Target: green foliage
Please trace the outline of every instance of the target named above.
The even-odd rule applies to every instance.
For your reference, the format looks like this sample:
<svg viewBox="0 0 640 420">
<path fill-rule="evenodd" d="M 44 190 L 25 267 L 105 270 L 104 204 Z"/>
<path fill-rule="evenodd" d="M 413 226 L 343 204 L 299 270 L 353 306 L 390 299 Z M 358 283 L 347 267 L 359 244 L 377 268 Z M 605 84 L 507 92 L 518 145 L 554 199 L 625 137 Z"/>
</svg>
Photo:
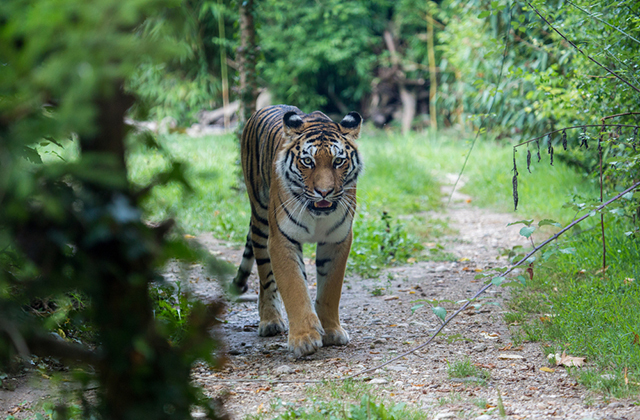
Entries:
<svg viewBox="0 0 640 420">
<path fill-rule="evenodd" d="M 221 50 L 226 57 L 233 59 L 237 42 L 234 38 L 234 28 L 237 24 L 237 10 L 231 0 L 220 2 L 208 0 L 183 0 L 176 7 L 165 13 L 158 13 L 152 18 L 147 20 L 141 29 L 145 37 L 158 43 L 168 43 L 177 45 L 179 53 L 167 60 L 158 63 L 144 58 L 128 80 L 128 88 L 143 100 L 136 105 L 136 117 L 160 120 L 166 117 L 171 117 L 181 126 L 188 125 L 194 122 L 199 111 L 203 109 L 214 109 L 222 106 L 222 73 Z M 224 23 L 224 37 L 220 37 L 219 16 Z M 233 68 L 229 68 L 229 84 L 236 77 Z M 233 91 L 229 93 L 233 100 Z"/>
<path fill-rule="evenodd" d="M 358 103 L 370 86 L 374 59 L 370 44 L 375 32 L 385 23 L 375 19 L 378 9 L 385 9 L 383 1 L 359 1 L 345 2 L 337 0 L 292 2 L 276 0 L 268 2 L 259 2 L 258 13 L 262 21 L 258 31 L 259 42 L 265 58 L 259 62 L 258 71 L 268 82 L 278 101 L 298 105 L 305 113 L 317 109 L 339 111 L 334 108 L 326 108 L 330 100 L 344 101 L 348 109 L 358 109 Z"/>
<path fill-rule="evenodd" d="M 348 265 L 352 269 L 363 276 L 375 276 L 382 267 L 398 263 L 406 263 L 407 259 L 416 255 L 423 247 L 417 239 L 409 235 L 404 225 L 396 221 L 387 213 L 383 212 L 378 220 L 364 213 L 359 213 L 354 224 L 354 237 Z"/>
<path fill-rule="evenodd" d="M 287 420 L 298 419 L 319 420 L 323 419 L 336 420 L 342 419 L 363 420 L 394 420 L 407 419 L 416 420 L 428 418 L 426 413 L 411 410 L 404 404 L 385 404 L 381 402 L 377 402 L 370 396 L 363 396 L 359 405 L 355 404 L 347 406 L 342 404 L 338 405 L 322 402 L 316 402 L 313 407 L 309 409 L 299 408 L 290 408 L 284 413 L 275 418 L 274 420 Z"/>
<path fill-rule="evenodd" d="M 210 231 L 220 238 L 240 243 L 245 241 L 250 211 L 244 192 L 238 186 L 239 181 L 235 173 L 238 154 L 235 137 L 228 135 L 212 137 L 192 138 L 176 134 L 159 137 L 160 149 L 137 143 L 131 150 L 128 161 L 130 176 L 134 183 L 141 186 L 156 179 L 159 172 L 169 172 L 171 160 L 188 165 L 185 175 L 187 183 L 194 191 L 186 195 L 185 186 L 177 181 L 154 190 L 143 203 L 151 221 L 159 221 L 170 216 L 175 217 L 185 231 L 194 234 Z M 423 166 L 432 157 L 410 158 L 402 149 L 406 141 L 403 137 L 382 135 L 370 138 L 367 134 L 360 147 L 363 152 L 367 170 L 358 184 L 359 211 L 356 217 L 350 267 L 363 274 L 374 274 L 385 265 L 406 262 L 408 258 L 417 257 L 423 247 L 421 241 L 438 235 L 444 228 L 442 222 L 432 223 L 421 217 L 409 218 L 406 222 L 395 219 L 400 215 L 440 206 L 439 185 Z M 418 151 L 419 143 L 414 143 L 408 150 Z M 429 258 L 439 258 L 439 252 L 432 252 Z M 409 234 L 409 230 L 417 230 L 419 234 Z"/>
<path fill-rule="evenodd" d="M 458 360 L 451 363 L 447 362 L 447 371 L 450 378 L 473 378 L 477 379 L 477 382 L 486 383 L 490 379 L 491 375 L 489 371 L 475 366 L 468 357 L 462 360 Z"/>
<path fill-rule="evenodd" d="M 147 287 L 159 277 L 158 270 L 170 259 L 194 261 L 201 256 L 181 240 L 169 236 L 171 222 L 151 226 L 143 221 L 140 201 L 159 184 L 184 181 L 184 168 L 174 162 L 139 190 L 128 183 L 125 162 L 127 146 L 136 142 L 155 143 L 149 136 L 128 136 L 124 118 L 135 99 L 123 91 L 123 83 L 143 61 L 155 63 L 174 57 L 180 49 L 175 43 L 154 40 L 139 29 L 147 22 L 180 5 L 178 1 L 134 1 L 92 0 L 83 2 L 38 0 L 27 3 L 18 0 L 0 2 L 0 61 L 2 65 L 0 81 L 0 257 L 0 366 L 4 372 L 33 355 L 57 357 L 78 364 L 78 399 L 82 401 L 82 418 L 190 418 L 192 406 L 201 406 L 215 419 L 215 406 L 190 381 L 190 367 L 198 359 L 215 364 L 216 341 L 208 334 L 221 308 L 193 303 L 179 343 L 173 345 L 153 317 Z M 79 322 L 93 330 L 96 347 L 76 342 Z M 91 380 L 98 382 L 95 398 L 88 402 L 83 393 Z M 50 302 L 47 317 L 36 316 L 38 302 Z M 54 418 L 68 418 L 63 404 L 50 415 Z M 68 153 L 63 150 L 71 137 L 78 149 Z M 39 155 L 38 147 L 57 153 Z M 59 339 L 48 332 L 57 331 Z M 36 310 L 24 310 L 33 304 Z"/>
<path fill-rule="evenodd" d="M 159 173 L 170 170 L 172 162 L 179 162 L 186 168 L 184 175 L 188 181 L 191 192 L 181 182 L 172 182 L 155 189 L 146 199 L 143 204 L 149 218 L 155 222 L 174 216 L 184 231 L 190 234 L 197 234 L 203 232 L 213 232 L 217 237 L 235 242 L 244 242 L 249 224 L 250 211 L 245 192 L 239 188 L 240 180 L 237 175 L 239 154 L 236 138 L 232 135 L 226 135 L 211 137 L 189 138 L 183 135 L 173 134 L 158 137 L 158 143 L 163 147 L 159 149 L 142 144 L 135 145 L 131 150 L 128 161 L 130 178 L 134 184 L 141 186 L 157 178 Z"/>
<path fill-rule="evenodd" d="M 188 332 L 188 321 L 194 306 L 194 302 L 189 299 L 186 293 L 182 291 L 180 282 L 176 282 L 175 286 L 168 284 L 151 285 L 150 290 L 150 297 L 152 304 L 152 309 L 153 315 L 157 322 L 158 326 L 169 339 L 170 343 L 178 345 L 184 339 Z"/>
</svg>

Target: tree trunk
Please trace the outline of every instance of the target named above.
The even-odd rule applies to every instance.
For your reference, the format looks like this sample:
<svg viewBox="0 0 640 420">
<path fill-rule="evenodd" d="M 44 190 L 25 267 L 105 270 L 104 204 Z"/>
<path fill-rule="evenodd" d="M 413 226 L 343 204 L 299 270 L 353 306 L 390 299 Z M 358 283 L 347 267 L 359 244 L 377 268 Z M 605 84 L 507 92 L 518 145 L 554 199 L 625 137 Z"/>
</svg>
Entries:
<svg viewBox="0 0 640 420">
<path fill-rule="evenodd" d="M 416 95 L 407 89 L 404 85 L 400 85 L 400 94 L 402 105 L 402 132 L 404 136 L 410 132 L 413 120 L 415 117 L 417 105 L 417 100 Z"/>
<path fill-rule="evenodd" d="M 239 2 L 240 36 L 240 46 L 237 51 L 239 67 L 240 83 L 240 105 L 238 131 L 240 135 L 247 120 L 256 110 L 256 101 L 258 94 L 257 90 L 256 71 L 256 58 L 257 54 L 256 35 L 254 20 L 254 13 L 255 9 L 253 0 L 244 0 Z"/>
<path fill-rule="evenodd" d="M 437 131 L 436 103 L 437 83 L 435 59 L 433 18 L 430 13 L 427 17 L 428 43 L 428 54 L 429 62 L 430 82 L 429 109 L 431 128 Z"/>
</svg>

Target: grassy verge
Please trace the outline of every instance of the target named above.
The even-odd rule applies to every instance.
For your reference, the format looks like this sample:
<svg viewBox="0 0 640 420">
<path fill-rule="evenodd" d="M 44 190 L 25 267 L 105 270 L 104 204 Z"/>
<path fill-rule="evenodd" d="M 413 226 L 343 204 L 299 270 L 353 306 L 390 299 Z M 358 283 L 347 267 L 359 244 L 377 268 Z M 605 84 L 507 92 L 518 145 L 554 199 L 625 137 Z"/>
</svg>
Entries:
<svg viewBox="0 0 640 420">
<path fill-rule="evenodd" d="M 419 258 L 425 241 L 430 242 L 446 229 L 446 223 L 419 213 L 437 208 L 441 205 L 439 185 L 429 168 L 428 160 L 412 158 L 410 150 L 402 150 L 403 138 L 398 136 L 372 135 L 361 141 L 360 147 L 366 164 L 366 170 L 358 186 L 359 208 L 354 227 L 355 236 L 349 268 L 362 275 L 376 275 L 381 267 L 397 263 L 405 263 L 412 258 Z M 216 236 L 239 244 L 243 242 L 248 228 L 250 210 L 240 177 L 240 170 L 237 164 L 239 153 L 235 137 L 231 135 L 191 138 L 179 135 L 168 135 L 158 140 L 176 161 L 187 163 L 186 177 L 194 191 L 187 195 L 182 186 L 176 184 L 158 188 L 145 205 L 150 220 L 160 220 L 170 216 L 178 220 L 186 233 L 195 234 L 207 231 L 213 232 Z M 130 176 L 135 183 L 143 185 L 151 180 L 159 172 L 168 169 L 169 161 L 157 150 L 140 145 L 129 155 Z M 436 253 L 427 253 L 425 257 L 444 258 Z"/>
<path fill-rule="evenodd" d="M 509 306 L 512 311 L 505 316 L 506 321 L 517 327 L 513 329 L 516 341 L 528 341 L 541 342 L 545 353 L 566 353 L 574 356 L 587 357 L 587 366 L 580 369 L 574 367 L 573 372 L 579 381 L 585 385 L 613 397 L 637 396 L 640 391 L 640 305 L 640 265 L 640 245 L 637 240 L 626 236 L 624 223 L 613 221 L 606 226 L 608 268 L 604 276 L 602 272 L 602 247 L 599 229 L 585 231 L 559 244 L 566 249 L 571 249 L 572 253 L 559 253 L 547 261 L 541 260 L 535 265 L 534 276 L 527 286 L 516 288 Z"/>
<path fill-rule="evenodd" d="M 307 389 L 307 399 L 310 403 L 301 406 L 291 403 L 285 403 L 278 399 L 272 402 L 270 407 L 265 408 L 263 413 L 247 417 L 247 420 L 263 420 L 267 419 L 280 420 L 302 419 L 313 420 L 343 419 L 392 420 L 425 420 L 429 418 L 429 413 L 413 408 L 401 403 L 397 404 L 385 401 L 378 397 L 373 396 L 376 390 L 370 385 L 366 383 L 353 381 L 346 381 L 341 383 L 329 382 Z"/>
</svg>

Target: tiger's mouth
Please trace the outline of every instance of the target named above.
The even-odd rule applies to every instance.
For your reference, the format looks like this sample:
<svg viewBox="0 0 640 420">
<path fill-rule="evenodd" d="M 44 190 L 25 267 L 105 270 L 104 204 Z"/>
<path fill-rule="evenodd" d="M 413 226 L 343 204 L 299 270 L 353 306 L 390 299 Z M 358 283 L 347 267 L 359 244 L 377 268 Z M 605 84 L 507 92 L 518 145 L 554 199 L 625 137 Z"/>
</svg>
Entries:
<svg viewBox="0 0 640 420">
<path fill-rule="evenodd" d="M 315 212 L 323 213 L 327 213 L 332 211 L 336 209 L 337 207 L 337 202 L 332 202 L 323 199 L 323 200 L 312 202 L 309 204 L 309 208 Z"/>
</svg>

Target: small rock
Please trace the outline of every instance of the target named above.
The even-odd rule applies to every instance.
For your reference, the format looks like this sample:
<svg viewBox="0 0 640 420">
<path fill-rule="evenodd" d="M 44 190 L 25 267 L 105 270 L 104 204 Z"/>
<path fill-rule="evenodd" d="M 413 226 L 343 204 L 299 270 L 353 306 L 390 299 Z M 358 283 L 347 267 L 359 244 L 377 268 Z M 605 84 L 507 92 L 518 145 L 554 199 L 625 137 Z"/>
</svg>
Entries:
<svg viewBox="0 0 640 420">
<path fill-rule="evenodd" d="M 472 351 L 478 352 L 482 352 L 487 350 L 487 345 L 484 343 L 480 343 L 472 348 Z"/>
<path fill-rule="evenodd" d="M 445 412 L 441 412 L 435 415 L 433 419 L 436 420 L 441 420 L 446 419 L 457 418 L 457 416 L 455 413 L 447 411 L 443 411 Z"/>
<path fill-rule="evenodd" d="M 206 418 L 206 413 L 200 412 L 192 412 L 191 415 L 193 419 L 199 419 Z"/>
<path fill-rule="evenodd" d="M 289 374 L 294 373 L 294 369 L 287 365 L 282 365 L 275 369 L 275 373 L 278 374 Z"/>
<path fill-rule="evenodd" d="M 625 405 L 621 402 L 612 402 L 606 407 L 610 409 L 624 408 Z"/>
<path fill-rule="evenodd" d="M 445 272 L 450 271 L 448 267 L 444 265 L 440 265 L 435 268 L 435 272 L 437 273 L 441 272 Z"/>
<path fill-rule="evenodd" d="M 383 339 L 375 339 L 373 342 L 374 345 L 382 345 L 387 343 L 387 341 Z"/>
<path fill-rule="evenodd" d="M 245 295 L 242 295 L 235 297 L 234 301 L 240 303 L 245 302 L 256 302 L 258 299 L 258 295 L 248 294 L 243 294 Z"/>
<path fill-rule="evenodd" d="M 386 384 L 389 382 L 382 378 L 375 378 L 370 381 L 369 380 L 369 384 Z"/>
<path fill-rule="evenodd" d="M 228 351 L 229 355 L 238 355 L 242 354 L 242 351 L 241 351 L 237 349 L 232 349 Z"/>
<path fill-rule="evenodd" d="M 491 420 L 493 417 L 489 415 L 485 414 L 482 415 L 477 417 L 476 416 L 475 420 Z"/>
<path fill-rule="evenodd" d="M 394 383 L 394 387 L 398 389 L 399 389 L 403 388 L 404 384 L 405 383 L 401 381 L 397 381 Z"/>
<path fill-rule="evenodd" d="M 265 348 L 272 351 L 276 351 L 287 347 L 287 345 L 286 344 L 278 343 L 273 343 L 266 346 L 265 347 Z"/>
<path fill-rule="evenodd" d="M 406 371 L 407 369 L 406 367 L 402 366 L 387 366 L 388 371 L 389 370 L 396 371 Z"/>
<path fill-rule="evenodd" d="M 604 374 L 600 376 L 603 380 L 615 380 L 616 378 L 616 376 L 612 374 Z"/>
</svg>

